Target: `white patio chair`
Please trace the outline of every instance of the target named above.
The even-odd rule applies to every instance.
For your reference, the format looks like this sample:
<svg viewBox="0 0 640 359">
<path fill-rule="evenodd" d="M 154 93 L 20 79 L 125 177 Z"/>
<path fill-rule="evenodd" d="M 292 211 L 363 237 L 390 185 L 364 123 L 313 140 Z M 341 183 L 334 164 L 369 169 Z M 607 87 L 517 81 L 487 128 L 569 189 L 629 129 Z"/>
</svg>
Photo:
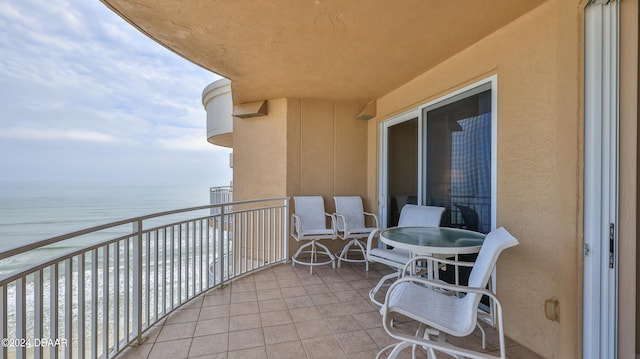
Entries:
<svg viewBox="0 0 640 359">
<path fill-rule="evenodd" d="M 364 211 L 361 197 L 357 196 L 334 196 L 336 212 L 334 214 L 336 217 L 338 237 L 344 240 L 350 240 L 344 247 L 341 252 L 336 253 L 338 264 L 338 269 L 341 265 L 341 261 L 354 262 L 365 262 L 366 269 L 368 272 L 368 264 L 366 252 L 366 243 L 359 240 L 362 238 L 367 238 L 371 232 L 379 228 L 377 214 L 369 213 Z M 365 220 L 367 216 L 372 217 L 376 227 L 366 227 Z M 362 253 L 362 259 L 358 258 L 348 258 L 350 252 Z"/>
<path fill-rule="evenodd" d="M 374 288 L 370 291 L 369 295 L 370 301 L 379 306 L 383 305 L 375 297 L 376 293 L 384 286 L 386 281 L 398 278 L 401 274 L 404 267 L 411 257 L 411 253 L 407 250 L 397 248 L 389 249 L 378 248 L 373 246 L 374 240 L 380 230 L 377 230 L 370 233 L 367 243 L 367 257 L 368 261 L 385 264 L 397 270 L 397 272 L 383 276 Z M 439 227 L 442 215 L 446 209 L 442 207 L 426 206 L 407 204 L 401 210 L 398 227 L 422 226 Z"/>
<path fill-rule="evenodd" d="M 295 212 L 292 216 L 291 225 L 291 234 L 297 242 L 308 241 L 308 243 L 303 244 L 292 257 L 292 265 L 298 264 L 310 266 L 310 274 L 312 274 L 314 266 L 329 264 L 335 269 L 335 257 L 326 246 L 316 241 L 324 239 L 336 239 L 337 236 L 334 216 L 325 212 L 324 201 L 322 196 L 296 196 L 294 199 Z M 299 259 L 298 257 L 304 253 L 308 253 L 310 257 L 309 261 Z M 327 255 L 329 259 L 325 261 L 318 262 L 318 255 Z M 327 216 L 330 220 L 331 226 L 327 228 L 326 222 Z"/>
<path fill-rule="evenodd" d="M 405 276 L 391 285 L 381 310 L 384 328 L 390 336 L 402 342 L 386 347 L 377 356 L 394 346 L 388 358 L 396 358 L 400 351 L 411 346 L 420 346 L 428 350 L 429 358 L 435 358 L 435 350 L 458 357 L 471 358 L 506 358 L 501 304 L 495 294 L 486 288 L 499 256 L 502 251 L 518 244 L 518 240 L 505 229 L 501 227 L 488 234 L 473 266 L 467 286 L 454 285 L 415 276 Z M 500 352 L 498 357 L 490 354 L 459 347 L 445 341 L 447 335 L 462 337 L 471 334 L 477 325 L 479 303 L 483 295 L 487 295 L 493 301 L 496 312 L 496 326 L 498 331 Z M 420 323 L 420 328 L 415 334 L 402 331 L 392 325 L 393 318 L 396 312 Z M 407 268 L 415 261 L 452 262 L 447 260 L 433 257 L 414 257 L 407 264 Z"/>
</svg>

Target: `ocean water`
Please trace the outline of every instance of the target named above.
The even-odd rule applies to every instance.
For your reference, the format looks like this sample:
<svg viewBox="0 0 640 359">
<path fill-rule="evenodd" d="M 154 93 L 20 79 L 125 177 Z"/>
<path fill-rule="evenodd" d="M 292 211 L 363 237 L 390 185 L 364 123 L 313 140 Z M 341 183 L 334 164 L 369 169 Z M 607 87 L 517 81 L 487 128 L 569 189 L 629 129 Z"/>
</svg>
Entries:
<svg viewBox="0 0 640 359">
<path fill-rule="evenodd" d="M 159 212 L 209 204 L 209 187 L 205 185 L 143 185 L 91 183 L 33 182 L 0 182 L 0 252 L 74 231 L 133 217 Z M 28 261 L 37 262 L 56 252 L 55 247 L 42 251 L 34 251 Z M 75 247 L 83 244 L 71 241 L 58 244 L 58 247 Z M 0 264 L 0 273 L 9 269 L 6 262 Z"/>
</svg>

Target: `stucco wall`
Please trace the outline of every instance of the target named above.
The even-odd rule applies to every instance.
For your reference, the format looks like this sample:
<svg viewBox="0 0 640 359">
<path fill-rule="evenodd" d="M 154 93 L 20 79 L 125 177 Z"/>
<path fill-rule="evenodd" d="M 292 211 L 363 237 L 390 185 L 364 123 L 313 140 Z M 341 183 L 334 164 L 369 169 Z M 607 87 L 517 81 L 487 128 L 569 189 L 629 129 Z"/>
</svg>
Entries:
<svg viewBox="0 0 640 359">
<path fill-rule="evenodd" d="M 331 213 L 335 209 L 333 196 L 344 195 L 358 195 L 364 197 L 367 193 L 367 122 L 355 118 L 364 105 L 358 104 L 342 103 L 318 99 L 288 99 L 289 106 L 288 127 L 288 172 L 287 194 L 292 197 L 298 195 L 322 195 L 325 200 L 325 209 Z M 345 244 L 340 241 L 323 241 L 333 251 L 337 251 Z M 299 247 L 293 239 L 290 243 L 293 252 Z"/>
<path fill-rule="evenodd" d="M 325 208 L 329 213 L 334 211 L 333 195 L 357 195 L 365 197 L 367 193 L 367 122 L 356 118 L 363 105 L 316 99 L 278 99 L 269 101 L 268 116 L 248 119 L 234 119 L 234 200 L 303 195 L 322 195 L 325 200 Z M 340 241 L 326 241 L 329 248 L 336 251 L 345 244 Z M 291 255 L 299 246 L 292 238 L 290 243 Z M 365 202 L 366 210 L 375 210 L 368 207 Z"/>
<path fill-rule="evenodd" d="M 581 109 L 582 85 L 581 50 L 582 6 L 575 2 L 550 1 L 387 95 L 377 100 L 378 118 L 369 122 L 369 141 L 377 141 L 378 122 L 442 96 L 454 90 L 496 74 L 498 81 L 497 225 L 505 227 L 520 240 L 520 245 L 505 252 L 499 262 L 497 275 L 499 296 L 503 302 L 507 335 L 543 356 L 549 358 L 573 358 L 581 356 L 581 253 L 582 113 Z M 545 319 L 544 300 L 550 298 L 560 300 L 559 323 Z M 369 178 L 377 178 L 377 150 L 369 147 Z M 376 198 L 377 184 L 369 189 L 369 198 Z"/>
<path fill-rule="evenodd" d="M 243 200 L 286 196 L 287 164 L 287 99 L 278 99 L 268 101 L 268 115 L 263 117 L 248 118 L 246 119 L 234 118 L 234 168 L 233 172 L 234 194 L 234 200 L 238 201 Z"/>
</svg>

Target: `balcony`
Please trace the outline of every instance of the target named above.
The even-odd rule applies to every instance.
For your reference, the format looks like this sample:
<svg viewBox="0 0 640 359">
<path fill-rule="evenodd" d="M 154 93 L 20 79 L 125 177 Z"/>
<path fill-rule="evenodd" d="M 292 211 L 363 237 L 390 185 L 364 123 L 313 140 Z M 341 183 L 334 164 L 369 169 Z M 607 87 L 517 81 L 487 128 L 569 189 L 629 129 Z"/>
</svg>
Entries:
<svg viewBox="0 0 640 359">
<path fill-rule="evenodd" d="M 128 348 L 117 358 L 244 358 L 374 358 L 380 349 L 395 342 L 384 331 L 379 311 L 369 302 L 368 293 L 382 275 L 390 273 L 388 267 L 375 264 L 366 273 L 363 264 L 344 263 L 340 269 L 333 269 L 329 266 L 315 267 L 313 276 L 309 274 L 308 268 L 283 264 L 263 269 L 253 274 L 237 279 L 223 288 L 212 289 L 188 303 L 154 326 L 148 333 L 148 340 L 140 346 Z M 507 351 L 509 358 L 540 358 L 513 341 L 507 341 Z M 481 349 L 481 338 L 477 332 L 463 340 L 464 346 Z M 495 351 L 491 328 L 486 351 Z M 411 327 L 411 322 L 401 322 L 397 325 Z M 418 358 L 426 358 L 426 354 L 420 352 Z M 407 351 L 404 358 L 411 358 Z"/>
<path fill-rule="evenodd" d="M 68 239 L 92 236 L 87 245 L 61 253 L 43 263 L 29 265 L 0 277 L 0 330 L 3 338 L 24 338 L 32 341 L 36 338 L 63 339 L 64 345 L 20 347 L 4 346 L 0 350 L 0 358 L 100 358 L 373 358 L 380 350 L 393 342 L 383 329 L 380 315 L 368 298 L 368 293 L 380 277 L 391 272 L 386 266 L 374 265 L 366 272 L 363 264 L 344 263 L 341 268 L 317 267 L 311 276 L 307 267 L 288 265 L 288 198 L 234 202 L 167 212 L 129 219 L 57 237 L 0 254 L 0 260 L 10 260 L 17 263 L 25 252 Z M 513 341 L 507 341 L 507 352 L 510 358 L 539 358 Z M 478 331 L 460 341 L 465 347 L 482 348 Z M 486 351 L 496 350 L 490 326 Z M 412 322 L 398 320 L 397 325 L 412 328 Z"/>
</svg>

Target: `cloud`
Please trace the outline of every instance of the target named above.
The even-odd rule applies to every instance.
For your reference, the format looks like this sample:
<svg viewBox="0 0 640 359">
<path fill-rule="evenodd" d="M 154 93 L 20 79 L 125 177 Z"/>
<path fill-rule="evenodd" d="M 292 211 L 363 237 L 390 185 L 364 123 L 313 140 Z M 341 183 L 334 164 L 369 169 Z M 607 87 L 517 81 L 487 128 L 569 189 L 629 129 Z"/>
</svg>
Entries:
<svg viewBox="0 0 640 359">
<path fill-rule="evenodd" d="M 201 103 L 202 89 L 220 77 L 181 58 L 142 34 L 98 1 L 74 0 L 59 0 L 52 2 L 38 0 L 0 1 L 0 88 L 4 89 L 0 102 L 0 179 L 54 177 L 61 180 L 74 177 L 104 178 L 105 173 L 117 172 L 120 180 L 137 177 L 153 182 L 157 178 L 142 174 L 163 173 L 163 181 L 179 173 L 198 173 L 202 181 L 228 182 L 232 176 L 228 166 L 228 150 L 206 143 L 206 113 Z M 166 171 L 166 167 L 179 167 L 182 171 Z M 97 157 L 101 166 L 95 166 Z"/>
<path fill-rule="evenodd" d="M 0 138 L 31 140 L 42 140 L 65 141 L 100 142 L 98 143 L 115 143 L 120 141 L 116 138 L 107 134 L 94 131 L 79 130 L 75 129 L 67 130 L 60 130 L 25 128 L 4 128 L 0 134 Z"/>
</svg>

